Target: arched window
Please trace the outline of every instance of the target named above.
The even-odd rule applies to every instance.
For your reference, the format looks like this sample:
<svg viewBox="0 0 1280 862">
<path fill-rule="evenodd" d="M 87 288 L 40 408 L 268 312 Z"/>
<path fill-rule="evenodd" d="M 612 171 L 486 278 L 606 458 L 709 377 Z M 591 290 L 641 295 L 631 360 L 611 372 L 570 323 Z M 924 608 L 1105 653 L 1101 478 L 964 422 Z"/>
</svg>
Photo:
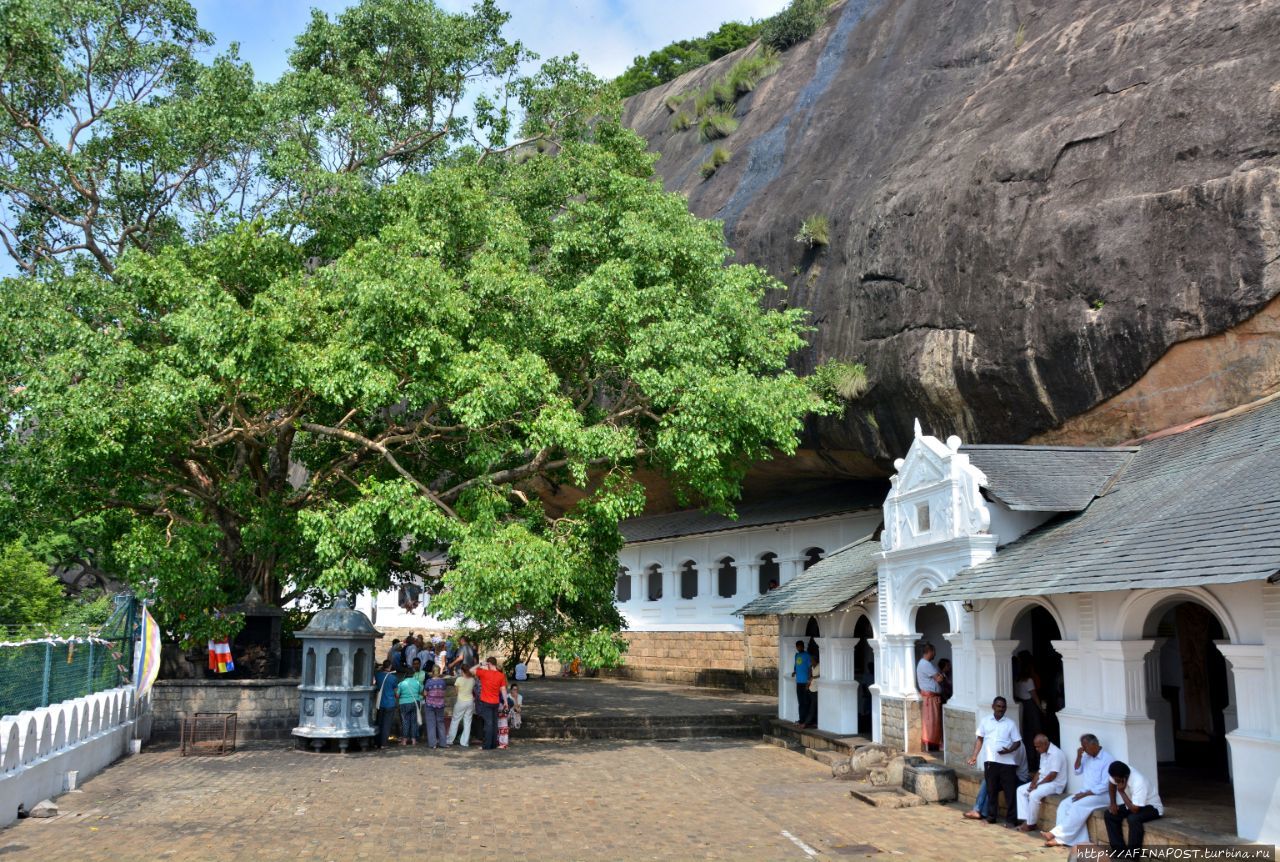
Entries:
<svg viewBox="0 0 1280 862">
<path fill-rule="evenodd" d="M 654 564 L 647 568 L 647 585 L 648 601 L 655 602 L 661 600 L 663 595 L 663 574 L 660 565 Z"/>
<path fill-rule="evenodd" d="M 619 567 L 615 584 L 615 598 L 617 602 L 622 603 L 631 601 L 631 577 L 626 567 Z"/>
<path fill-rule="evenodd" d="M 690 560 L 683 563 L 680 578 L 680 592 L 681 598 L 687 600 L 696 598 L 698 594 L 698 573 L 695 562 Z"/>
<path fill-rule="evenodd" d="M 366 652 L 362 647 L 355 652 L 353 663 L 353 677 L 352 682 L 353 686 L 369 685 L 372 679 L 368 666 L 368 660 Z"/>
<path fill-rule="evenodd" d="M 777 554 L 770 552 L 760 556 L 758 587 L 760 595 L 780 586 L 780 567 L 777 561 Z"/>
<path fill-rule="evenodd" d="M 723 598 L 731 598 L 737 594 L 737 570 L 732 557 L 725 557 L 719 562 L 718 577 L 718 595 Z"/>
<path fill-rule="evenodd" d="M 326 658 L 325 677 L 325 686 L 343 686 L 343 661 L 341 652 L 339 648 L 334 647 L 329 650 Z"/>
<path fill-rule="evenodd" d="M 316 656 L 314 648 L 308 648 L 304 661 L 304 666 L 302 676 L 303 684 L 312 685 L 318 685 L 319 681 L 316 677 Z"/>
<path fill-rule="evenodd" d="M 821 560 L 825 555 L 824 549 L 817 547 L 808 548 L 804 553 L 805 557 L 802 569 L 807 570 Z"/>
</svg>

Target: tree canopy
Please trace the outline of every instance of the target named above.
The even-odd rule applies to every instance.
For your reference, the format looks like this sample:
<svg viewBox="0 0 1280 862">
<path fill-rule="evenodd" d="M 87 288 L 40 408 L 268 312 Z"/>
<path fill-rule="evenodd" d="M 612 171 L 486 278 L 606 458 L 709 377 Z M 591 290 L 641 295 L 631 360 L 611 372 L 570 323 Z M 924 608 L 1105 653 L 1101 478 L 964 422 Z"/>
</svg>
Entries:
<svg viewBox="0 0 1280 862">
<path fill-rule="evenodd" d="M 720 224 L 692 217 L 682 196 L 663 192 L 642 139 L 620 126 L 616 96 L 569 57 L 518 76 L 523 50 L 499 35 L 505 16 L 488 0 L 457 16 L 424 1 L 367 0 L 332 20 L 316 12 L 279 83 L 255 88 L 232 54 L 200 67 L 191 53 L 208 39 L 180 0 L 103 0 L 62 4 L 15 0 L 3 6 L 11 71 L 24 38 L 45 52 L 0 81 L 6 145 L 19 153 L 0 176 L 14 220 L 6 242 L 27 275 L 6 280 L 0 293 L 0 371 L 5 438 L 0 446 L 0 512 L 10 534 L 58 533 L 57 548 L 123 577 L 157 599 L 155 610 L 168 631 L 192 641 L 227 633 L 237 621 L 211 614 L 255 587 L 270 600 L 384 588 L 398 578 L 427 577 L 434 611 L 500 632 L 592 643 L 622 623 L 611 600 L 621 519 L 642 511 L 639 469 L 664 475 L 686 501 L 728 512 L 751 463 L 794 448 L 806 413 L 830 410 L 831 372 L 803 380 L 787 370 L 787 358 L 803 345 L 804 311 L 765 308 L 765 294 L 784 287 L 756 267 L 731 264 Z M 134 49 L 118 48 L 116 95 L 93 96 L 102 44 L 133 38 Z M 207 148 L 194 127 L 208 118 L 186 106 L 219 103 L 232 114 Z M 540 500 L 537 482 L 577 488 L 578 502 L 561 512 Z M 458 115 L 465 90 L 487 83 L 470 120 Z M 432 581 L 425 560 L 442 553 L 449 565 Z M 142 178 L 120 197 L 126 160 Z M 36 71 L 47 75 L 39 93 L 22 89 Z M 120 105 L 142 125 L 126 135 Z M 66 123 L 92 118 L 82 139 Z M 23 222 L 32 206 L 59 212 Z"/>
</svg>

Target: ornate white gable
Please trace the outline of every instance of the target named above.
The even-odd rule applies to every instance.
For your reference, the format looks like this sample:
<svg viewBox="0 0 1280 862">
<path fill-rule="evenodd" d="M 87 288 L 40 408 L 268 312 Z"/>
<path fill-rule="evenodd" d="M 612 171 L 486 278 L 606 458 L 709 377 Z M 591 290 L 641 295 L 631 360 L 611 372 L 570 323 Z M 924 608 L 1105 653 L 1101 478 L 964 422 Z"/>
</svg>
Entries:
<svg viewBox="0 0 1280 862">
<path fill-rule="evenodd" d="M 891 478 L 891 489 L 884 506 L 885 529 L 882 538 L 882 547 L 888 552 L 925 546 L 961 537 L 985 534 L 990 526 L 990 512 L 978 489 L 988 481 L 983 472 L 970 463 L 968 456 L 958 452 L 962 442 L 955 436 L 949 437 L 945 444 L 935 437 L 923 434 L 918 419 L 915 425 L 915 437 L 906 457 L 895 461 L 896 474 Z"/>
</svg>

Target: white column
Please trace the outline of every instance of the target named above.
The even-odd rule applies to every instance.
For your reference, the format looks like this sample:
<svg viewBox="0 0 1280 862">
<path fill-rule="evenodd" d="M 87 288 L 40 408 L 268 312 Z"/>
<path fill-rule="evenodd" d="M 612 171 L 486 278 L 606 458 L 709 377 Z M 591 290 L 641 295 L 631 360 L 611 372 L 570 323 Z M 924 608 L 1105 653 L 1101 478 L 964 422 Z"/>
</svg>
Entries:
<svg viewBox="0 0 1280 862">
<path fill-rule="evenodd" d="M 854 651 L 861 638 L 844 638 L 824 637 L 817 639 L 821 652 L 820 676 L 818 680 L 819 701 L 818 728 L 834 733 L 856 735 L 857 731 L 859 685 L 854 678 Z"/>
<path fill-rule="evenodd" d="M 877 657 L 877 682 L 883 695 L 890 697 L 917 697 L 914 672 L 916 634 L 884 634 L 879 639 L 879 651 Z"/>
<path fill-rule="evenodd" d="M 791 558 L 781 559 L 777 560 L 779 567 L 779 585 L 786 584 L 802 571 L 804 558 Z"/>
<path fill-rule="evenodd" d="M 881 642 L 877 639 L 873 638 L 866 641 L 873 651 L 873 664 L 875 675 L 875 681 L 868 687 L 871 695 L 871 718 L 872 726 L 871 733 L 873 742 L 882 743 L 884 738 L 881 722 L 880 698 L 881 692 L 880 682 L 883 666 L 881 655 Z"/>
<path fill-rule="evenodd" d="M 698 572 L 698 580 L 699 584 L 698 595 L 699 600 L 711 601 L 718 598 L 716 584 L 718 569 L 713 564 L 699 563 Z"/>
<path fill-rule="evenodd" d="M 1228 662 L 1230 678 L 1234 681 L 1232 695 L 1239 698 L 1236 710 L 1238 726 L 1227 735 L 1236 812 L 1236 832 L 1244 837 L 1268 843 L 1280 841 L 1280 808 L 1275 800 L 1280 799 L 1280 740 L 1273 731 L 1277 717 L 1270 713 L 1271 692 L 1267 688 L 1267 646 L 1260 644 L 1232 644 L 1217 641 L 1217 647 Z"/>
<path fill-rule="evenodd" d="M 976 671 L 975 713 L 978 721 L 991 714 L 991 702 L 998 696 L 1005 697 L 1009 707 L 1008 715 L 1017 722 L 1019 716 L 1013 696 L 1012 663 L 1013 652 L 1019 642 L 1011 640 L 974 639 L 973 646 L 977 664 Z"/>
<path fill-rule="evenodd" d="M 737 564 L 739 581 L 738 582 L 738 594 L 746 601 L 761 594 L 759 587 L 759 569 L 760 563 L 756 561 Z"/>
<path fill-rule="evenodd" d="M 1093 731 L 1116 759 L 1123 760 L 1147 776 L 1157 776 L 1157 761 L 1155 723 L 1147 714 L 1147 657 L 1154 644 L 1154 640 L 1106 641 L 1095 641 L 1099 659 L 1102 712 L 1092 719 Z"/>
<path fill-rule="evenodd" d="M 978 700 L 976 687 L 977 675 L 977 658 L 969 632 L 964 630 L 944 634 L 943 637 L 951 647 L 952 675 L 953 694 L 947 705 L 952 708 L 975 709 Z"/>
<path fill-rule="evenodd" d="M 778 668 L 779 678 L 778 701 L 778 718 L 794 722 L 799 721 L 798 708 L 795 687 L 795 681 L 791 674 L 794 668 L 794 645 L 792 641 L 798 639 L 787 633 L 787 617 L 779 617 L 779 655 Z"/>
</svg>

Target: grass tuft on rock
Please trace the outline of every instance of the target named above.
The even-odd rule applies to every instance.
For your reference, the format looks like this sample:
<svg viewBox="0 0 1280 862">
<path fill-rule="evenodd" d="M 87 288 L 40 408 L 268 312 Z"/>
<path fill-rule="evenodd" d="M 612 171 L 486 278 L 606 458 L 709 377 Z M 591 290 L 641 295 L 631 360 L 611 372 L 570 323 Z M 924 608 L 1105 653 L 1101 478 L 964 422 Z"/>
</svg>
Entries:
<svg viewBox="0 0 1280 862">
<path fill-rule="evenodd" d="M 716 146 L 712 151 L 710 158 L 701 165 L 701 174 L 704 179 L 710 178 L 719 168 L 730 160 L 732 155 L 731 151 L 722 146 Z"/>
<path fill-rule="evenodd" d="M 670 129 L 674 132 L 679 132 L 688 129 L 692 124 L 692 119 L 685 112 L 681 112 L 674 115 L 670 122 Z"/>
<path fill-rule="evenodd" d="M 701 122 L 699 128 L 701 139 L 705 142 L 727 137 L 738 128 L 738 120 L 729 112 L 719 111 L 706 116 Z"/>
<path fill-rule="evenodd" d="M 830 228 L 827 216 L 820 214 L 813 214 L 802 221 L 798 232 L 794 240 L 811 248 L 828 246 L 830 241 Z"/>
</svg>

